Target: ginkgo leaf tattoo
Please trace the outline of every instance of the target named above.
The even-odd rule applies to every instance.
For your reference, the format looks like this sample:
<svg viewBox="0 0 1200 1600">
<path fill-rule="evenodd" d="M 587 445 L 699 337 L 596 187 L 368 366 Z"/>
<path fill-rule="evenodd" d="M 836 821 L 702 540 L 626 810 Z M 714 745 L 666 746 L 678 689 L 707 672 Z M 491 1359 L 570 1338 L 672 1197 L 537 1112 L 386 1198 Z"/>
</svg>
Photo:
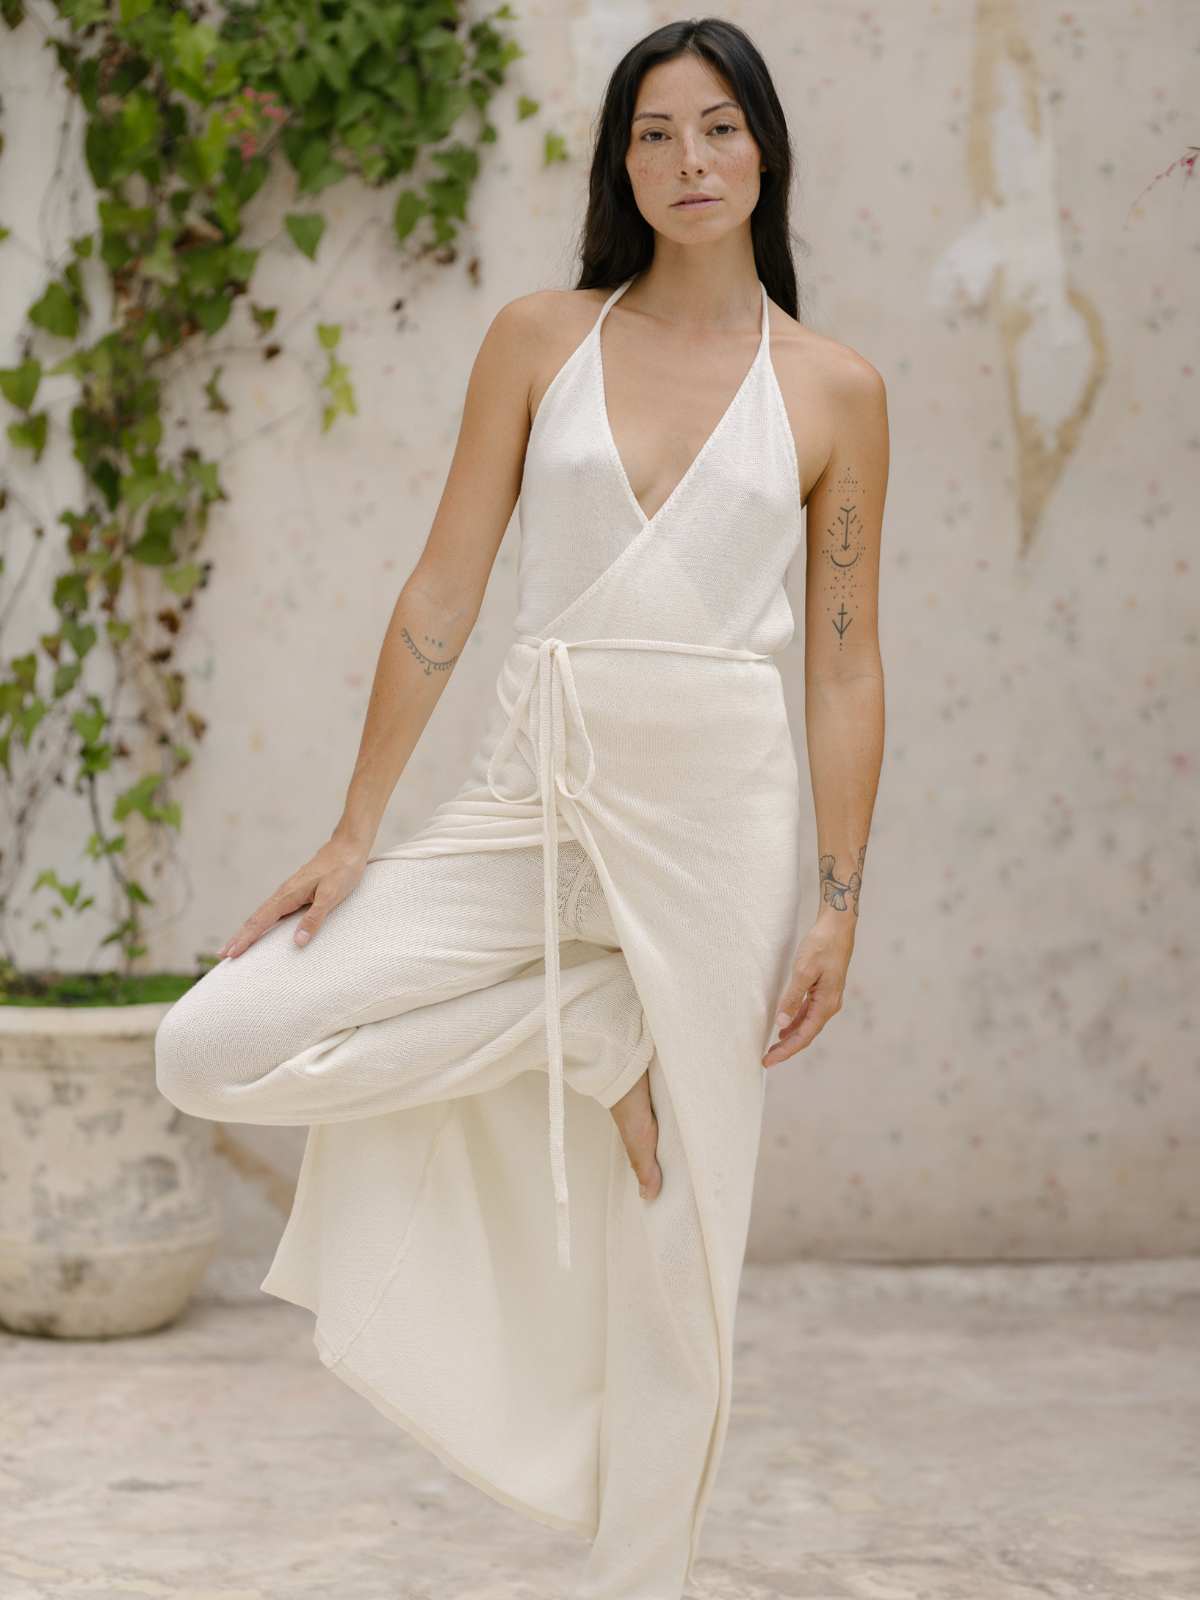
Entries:
<svg viewBox="0 0 1200 1600">
<path fill-rule="evenodd" d="M 839 880 L 835 873 L 835 855 L 831 853 L 820 856 L 819 863 L 822 897 L 823 902 L 831 905 L 836 910 L 845 911 L 850 900 L 855 917 L 859 912 L 859 903 L 865 854 L 865 845 L 859 850 L 856 868 L 845 881 Z"/>
<path fill-rule="evenodd" d="M 445 659 L 436 659 L 428 654 L 414 639 L 406 627 L 402 631 L 402 637 L 413 655 L 423 665 L 426 676 L 431 676 L 434 671 L 448 671 L 458 658 L 458 653 Z M 445 641 L 426 634 L 422 636 L 430 648 L 444 648 Z"/>
<path fill-rule="evenodd" d="M 839 641 L 839 649 L 844 647 L 847 633 L 853 623 L 857 600 L 857 565 L 863 553 L 862 520 L 859 505 L 861 486 L 853 470 L 847 467 L 843 470 L 837 486 L 839 502 L 832 524 L 826 531 L 825 555 L 829 570 L 826 610 Z"/>
</svg>

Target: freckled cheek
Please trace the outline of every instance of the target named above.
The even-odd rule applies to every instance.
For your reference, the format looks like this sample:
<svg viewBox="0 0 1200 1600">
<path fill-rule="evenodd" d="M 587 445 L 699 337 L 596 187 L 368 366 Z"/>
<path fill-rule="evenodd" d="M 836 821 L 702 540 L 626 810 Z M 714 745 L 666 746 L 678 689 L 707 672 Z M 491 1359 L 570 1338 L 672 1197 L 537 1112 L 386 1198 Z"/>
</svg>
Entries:
<svg viewBox="0 0 1200 1600">
<path fill-rule="evenodd" d="M 752 148 L 744 147 L 736 153 L 728 153 L 720 166 L 721 173 L 730 188 L 751 188 L 756 181 L 761 160 L 758 152 Z"/>
<path fill-rule="evenodd" d="M 667 186 L 675 182 L 675 175 L 670 163 L 660 159 L 656 159 L 654 154 L 640 152 L 627 160 L 627 168 L 632 183 L 640 190 L 650 192 Z"/>
</svg>

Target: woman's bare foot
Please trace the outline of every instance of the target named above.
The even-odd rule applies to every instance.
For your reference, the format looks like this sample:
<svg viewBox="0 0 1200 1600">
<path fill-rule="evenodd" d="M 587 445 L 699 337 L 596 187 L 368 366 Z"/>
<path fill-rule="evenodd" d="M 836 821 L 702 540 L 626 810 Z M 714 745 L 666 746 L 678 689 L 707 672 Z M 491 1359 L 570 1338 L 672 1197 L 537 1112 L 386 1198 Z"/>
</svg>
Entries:
<svg viewBox="0 0 1200 1600">
<path fill-rule="evenodd" d="M 632 1167 L 638 1178 L 640 1192 L 645 1199 L 653 1199 L 660 1191 L 662 1184 L 661 1170 L 656 1158 L 658 1125 L 653 1109 L 647 1070 L 632 1088 L 609 1108 L 615 1120 Z"/>
</svg>

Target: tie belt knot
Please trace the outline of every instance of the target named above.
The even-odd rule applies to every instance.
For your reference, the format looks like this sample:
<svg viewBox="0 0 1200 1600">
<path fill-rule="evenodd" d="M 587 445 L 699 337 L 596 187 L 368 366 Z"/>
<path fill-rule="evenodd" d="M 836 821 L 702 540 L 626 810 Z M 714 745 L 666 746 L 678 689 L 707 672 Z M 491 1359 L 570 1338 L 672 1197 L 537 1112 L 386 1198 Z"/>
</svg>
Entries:
<svg viewBox="0 0 1200 1600">
<path fill-rule="evenodd" d="M 498 800 L 525 803 L 547 798 L 546 790 L 552 785 L 570 798 L 577 798 L 591 783 L 595 769 L 594 751 L 587 731 L 570 662 L 568 642 L 552 636 L 534 641 L 531 636 L 519 636 L 522 642 L 536 643 L 535 659 L 518 692 L 506 726 L 493 751 L 487 768 L 488 786 Z M 537 694 L 534 785 L 525 793 L 506 791 L 496 778 L 496 767 L 514 748 L 535 690 Z M 569 762 L 568 728 L 573 729 L 586 752 L 586 769 L 573 785 Z"/>
</svg>

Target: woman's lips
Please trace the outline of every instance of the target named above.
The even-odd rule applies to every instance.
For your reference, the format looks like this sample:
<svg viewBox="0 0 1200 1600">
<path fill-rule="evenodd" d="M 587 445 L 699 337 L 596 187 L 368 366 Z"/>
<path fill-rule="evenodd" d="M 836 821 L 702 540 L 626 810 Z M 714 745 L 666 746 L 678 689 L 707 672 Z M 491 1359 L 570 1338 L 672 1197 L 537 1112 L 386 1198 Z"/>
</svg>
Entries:
<svg viewBox="0 0 1200 1600">
<path fill-rule="evenodd" d="M 717 203 L 717 197 L 706 197 L 702 199 L 692 200 L 684 200 L 673 203 L 674 208 L 698 208 Z"/>
</svg>

